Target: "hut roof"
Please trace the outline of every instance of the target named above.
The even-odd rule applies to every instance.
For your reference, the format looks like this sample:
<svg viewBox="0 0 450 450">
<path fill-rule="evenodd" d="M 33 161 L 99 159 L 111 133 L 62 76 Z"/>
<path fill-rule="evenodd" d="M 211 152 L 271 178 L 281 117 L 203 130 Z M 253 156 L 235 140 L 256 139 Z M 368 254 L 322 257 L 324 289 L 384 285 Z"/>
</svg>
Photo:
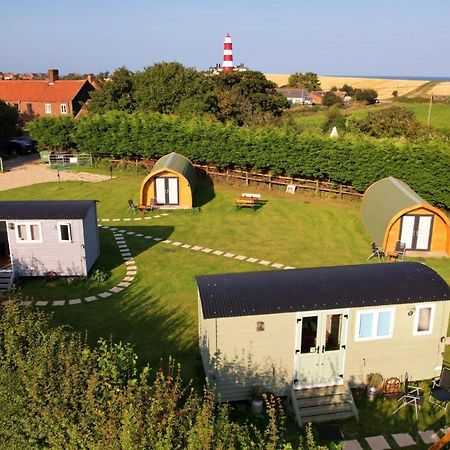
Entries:
<svg viewBox="0 0 450 450">
<path fill-rule="evenodd" d="M 382 246 L 386 228 L 389 223 L 396 214 L 405 209 L 421 204 L 428 203 L 420 197 L 405 183 L 393 177 L 387 177 L 372 184 L 366 191 L 363 198 L 361 208 L 361 219 L 364 225 L 376 243 Z"/>
<path fill-rule="evenodd" d="M 254 272 L 198 276 L 197 281 L 204 319 L 306 311 L 316 311 L 343 308 L 368 307 L 450 300 L 450 289 L 447 283 L 432 269 L 422 264 L 414 262 L 406 262 L 399 264 L 366 264 L 358 265 Z"/>
<path fill-rule="evenodd" d="M 175 152 L 172 152 L 160 158 L 155 164 L 152 170 L 149 175 L 149 177 L 154 175 L 163 170 L 169 170 L 177 172 L 181 174 L 186 178 L 190 185 L 192 191 L 194 191 L 196 184 L 196 175 L 195 170 L 191 162 L 186 157 Z"/>
</svg>

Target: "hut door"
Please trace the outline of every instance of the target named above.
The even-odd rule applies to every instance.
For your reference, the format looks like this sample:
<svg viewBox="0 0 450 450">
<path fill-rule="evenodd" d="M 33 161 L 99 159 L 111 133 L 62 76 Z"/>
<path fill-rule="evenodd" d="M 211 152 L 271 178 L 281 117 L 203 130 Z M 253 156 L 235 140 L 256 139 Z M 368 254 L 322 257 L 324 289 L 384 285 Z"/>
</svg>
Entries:
<svg viewBox="0 0 450 450">
<path fill-rule="evenodd" d="M 400 241 L 406 244 L 406 250 L 422 250 L 427 251 L 430 247 L 433 216 L 431 215 L 404 215 L 402 219 L 400 235 Z"/>
<path fill-rule="evenodd" d="M 157 204 L 162 205 L 178 205 L 178 178 L 172 177 L 160 177 L 155 179 L 155 195 Z"/>
<path fill-rule="evenodd" d="M 319 385 L 334 385 L 342 382 L 344 366 L 344 358 L 346 345 L 348 314 L 348 310 L 337 310 L 335 311 L 326 311 L 311 315 L 311 313 L 300 314 L 297 319 L 297 340 L 295 354 L 295 364 L 294 383 L 297 388 Z"/>
</svg>

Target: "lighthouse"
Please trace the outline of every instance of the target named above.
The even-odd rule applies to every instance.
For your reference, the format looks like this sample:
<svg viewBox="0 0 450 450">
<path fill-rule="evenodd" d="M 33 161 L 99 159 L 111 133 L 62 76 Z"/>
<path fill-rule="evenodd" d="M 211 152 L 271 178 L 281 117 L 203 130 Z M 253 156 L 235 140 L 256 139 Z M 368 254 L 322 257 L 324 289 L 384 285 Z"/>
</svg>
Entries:
<svg viewBox="0 0 450 450">
<path fill-rule="evenodd" d="M 230 34 L 228 33 L 227 33 L 224 40 L 224 44 L 223 65 L 223 71 L 234 71 L 233 62 L 232 43 Z"/>
</svg>

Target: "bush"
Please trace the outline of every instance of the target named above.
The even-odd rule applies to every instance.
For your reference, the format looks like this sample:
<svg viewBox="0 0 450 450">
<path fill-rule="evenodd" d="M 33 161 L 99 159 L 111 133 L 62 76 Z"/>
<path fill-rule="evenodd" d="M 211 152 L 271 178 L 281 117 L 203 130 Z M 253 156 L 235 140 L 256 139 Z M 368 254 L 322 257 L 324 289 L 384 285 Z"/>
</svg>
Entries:
<svg viewBox="0 0 450 450">
<path fill-rule="evenodd" d="M 306 178 L 330 181 L 340 184 L 349 184 L 361 192 L 378 179 L 391 175 L 401 179 L 425 199 L 438 205 L 450 208 L 450 186 L 441 181 L 446 179 L 450 170 L 450 147 L 441 143 L 418 141 L 414 143 L 398 143 L 391 140 L 378 140 L 361 136 L 349 136 L 334 140 L 322 135 L 300 134 L 294 129 L 265 127 L 259 128 L 238 127 L 199 119 L 190 120 L 173 116 L 139 113 L 109 112 L 104 114 L 87 116 L 75 121 L 66 139 L 75 143 L 78 150 L 88 152 L 94 156 L 102 158 L 117 157 L 131 157 L 158 158 L 172 151 L 179 152 L 198 164 L 210 163 L 222 168 L 251 169 Z M 32 135 L 41 144 L 40 138 L 48 142 L 53 128 L 50 122 L 58 119 L 37 119 L 31 129 Z M 47 127 L 46 133 L 40 130 Z M 40 131 L 37 135 L 34 130 Z"/>
</svg>

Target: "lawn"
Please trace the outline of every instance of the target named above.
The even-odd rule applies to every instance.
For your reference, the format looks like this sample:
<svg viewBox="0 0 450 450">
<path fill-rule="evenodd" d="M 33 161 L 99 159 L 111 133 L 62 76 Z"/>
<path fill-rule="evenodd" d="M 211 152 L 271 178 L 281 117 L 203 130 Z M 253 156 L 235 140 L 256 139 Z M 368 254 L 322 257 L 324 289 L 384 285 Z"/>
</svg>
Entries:
<svg viewBox="0 0 450 450">
<path fill-rule="evenodd" d="M 173 211 L 167 216 L 140 222 L 114 222 L 122 229 L 232 253 L 297 267 L 308 267 L 365 263 L 369 254 L 370 238 L 359 221 L 359 202 L 319 197 L 314 195 L 297 193 L 290 196 L 281 191 L 260 190 L 254 187 L 235 186 L 224 183 L 215 185 L 203 180 L 198 191 L 198 201 L 201 205 L 201 212 Z M 62 307 L 52 309 L 55 324 L 66 324 L 81 332 L 87 331 L 89 342 L 93 343 L 103 337 L 132 343 L 139 357 L 140 364 L 156 368 L 171 355 L 181 364 L 184 379 L 194 378 L 195 385 L 200 385 L 204 376 L 198 351 L 197 332 L 197 294 L 195 276 L 204 274 L 256 270 L 268 270 L 266 266 L 204 253 L 126 235 L 126 240 L 139 268 L 136 280 L 130 287 L 120 293 L 102 301 Z M 0 199 L 98 199 L 98 218 L 124 218 L 129 197 L 137 201 L 142 175 L 116 171 L 114 179 L 99 183 L 70 182 L 36 185 L 0 193 Z M 24 296 L 46 300 L 84 296 L 101 292 L 106 286 L 84 281 L 71 283 L 60 281 L 49 287 L 44 279 L 25 283 L 20 287 Z M 107 289 L 123 277 L 125 269 L 110 230 L 100 230 L 102 254 L 95 266 L 112 277 L 106 283 Z M 260 192 L 267 203 L 258 211 L 234 209 L 234 200 L 242 191 Z M 434 258 L 425 260 L 450 283 L 450 259 Z M 348 434 L 358 433 L 359 427 L 354 423 L 349 421 Z"/>
</svg>

